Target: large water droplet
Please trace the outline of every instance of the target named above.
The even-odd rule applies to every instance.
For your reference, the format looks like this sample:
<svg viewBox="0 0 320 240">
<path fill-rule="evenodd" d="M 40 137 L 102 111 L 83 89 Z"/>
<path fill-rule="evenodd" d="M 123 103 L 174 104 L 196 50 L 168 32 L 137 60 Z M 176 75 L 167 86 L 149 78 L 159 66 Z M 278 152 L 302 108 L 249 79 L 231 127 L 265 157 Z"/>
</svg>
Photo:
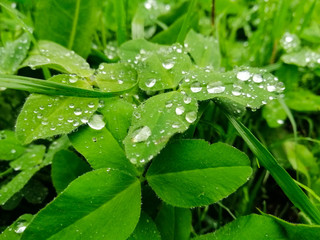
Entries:
<svg viewBox="0 0 320 240">
<path fill-rule="evenodd" d="M 145 83 L 146 87 L 150 88 L 154 86 L 156 83 L 156 79 L 152 78 L 147 80 L 146 81 Z"/>
<path fill-rule="evenodd" d="M 276 87 L 272 85 L 268 86 L 267 87 L 267 91 L 272 92 L 274 92 L 276 89 Z"/>
<path fill-rule="evenodd" d="M 105 125 L 105 122 L 103 121 L 103 117 L 102 115 L 94 114 L 90 119 L 88 122 L 88 125 L 93 129 L 98 130 L 102 129 Z"/>
<path fill-rule="evenodd" d="M 241 71 L 237 73 L 237 78 L 242 81 L 246 81 L 249 80 L 250 76 L 250 72 L 248 71 Z"/>
<path fill-rule="evenodd" d="M 217 82 L 219 83 L 211 83 L 207 85 L 207 89 L 208 93 L 221 93 L 225 91 L 225 87 L 223 86 L 217 86 L 217 84 L 221 84 L 221 82 Z"/>
<path fill-rule="evenodd" d="M 173 68 L 175 64 L 175 62 L 171 61 L 165 61 L 167 62 L 163 62 L 162 65 L 165 69 L 169 70 Z"/>
<path fill-rule="evenodd" d="M 136 143 L 139 142 L 143 142 L 147 140 L 151 135 L 151 131 L 149 127 L 147 126 L 143 126 L 145 127 L 142 127 L 134 131 L 132 139 L 132 142 Z"/>
<path fill-rule="evenodd" d="M 192 100 L 192 98 L 187 96 L 185 96 L 184 99 L 184 103 L 186 104 L 190 104 Z"/>
<path fill-rule="evenodd" d="M 200 82 L 195 82 L 191 84 L 191 88 L 190 88 L 192 92 L 196 93 L 201 91 L 202 89 Z"/>
<path fill-rule="evenodd" d="M 183 106 L 180 106 L 176 108 L 175 111 L 177 115 L 182 115 L 184 113 L 185 109 Z"/>
<path fill-rule="evenodd" d="M 186 121 L 190 123 L 193 123 L 197 118 L 197 113 L 193 111 L 192 112 L 188 112 L 185 117 Z"/>
<path fill-rule="evenodd" d="M 261 83 L 263 80 L 262 76 L 259 74 L 254 74 L 253 77 L 253 82 L 257 83 Z"/>
</svg>

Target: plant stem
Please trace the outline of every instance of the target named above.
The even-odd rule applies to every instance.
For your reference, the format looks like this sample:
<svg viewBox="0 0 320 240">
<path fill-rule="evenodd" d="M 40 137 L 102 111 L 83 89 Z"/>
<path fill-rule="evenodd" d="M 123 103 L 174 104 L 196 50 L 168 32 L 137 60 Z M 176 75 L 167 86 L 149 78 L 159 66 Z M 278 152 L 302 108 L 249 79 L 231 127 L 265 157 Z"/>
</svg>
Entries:
<svg viewBox="0 0 320 240">
<path fill-rule="evenodd" d="M 186 15 L 183 23 L 177 38 L 177 42 L 181 44 L 183 44 L 184 41 L 188 31 L 190 29 L 190 25 L 191 17 L 195 10 L 195 5 L 196 7 L 197 0 L 191 0 L 190 5 L 189 3 L 188 11 Z"/>
<path fill-rule="evenodd" d="M 318 209 L 314 206 L 310 200 L 296 183 L 286 171 L 286 170 L 279 165 L 277 161 L 273 156 L 260 142 L 243 124 L 230 114 L 226 113 L 227 117 L 231 123 L 233 125 L 240 135 L 248 145 L 251 150 L 256 156 L 259 160 L 262 166 L 266 168 L 270 173 L 292 203 L 299 209 L 303 212 L 315 223 L 320 224 L 320 213 Z"/>
</svg>

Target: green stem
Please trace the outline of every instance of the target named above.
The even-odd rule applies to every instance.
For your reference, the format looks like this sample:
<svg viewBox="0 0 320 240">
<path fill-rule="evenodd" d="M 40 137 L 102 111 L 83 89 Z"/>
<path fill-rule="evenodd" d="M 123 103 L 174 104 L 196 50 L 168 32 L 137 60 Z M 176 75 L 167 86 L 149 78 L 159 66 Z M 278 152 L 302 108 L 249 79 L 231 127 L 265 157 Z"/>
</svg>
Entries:
<svg viewBox="0 0 320 240">
<path fill-rule="evenodd" d="M 262 166 L 266 168 L 270 173 L 292 203 L 299 209 L 303 212 L 315 223 L 320 224 L 320 213 L 318 209 L 314 206 L 310 200 L 296 183 L 286 171 L 286 170 L 279 165 L 277 161 L 273 156 L 245 126 L 234 117 L 226 112 L 227 117 L 231 123 L 233 125 L 240 135 L 248 145 L 251 150 L 256 156 L 259 160 Z"/>
</svg>

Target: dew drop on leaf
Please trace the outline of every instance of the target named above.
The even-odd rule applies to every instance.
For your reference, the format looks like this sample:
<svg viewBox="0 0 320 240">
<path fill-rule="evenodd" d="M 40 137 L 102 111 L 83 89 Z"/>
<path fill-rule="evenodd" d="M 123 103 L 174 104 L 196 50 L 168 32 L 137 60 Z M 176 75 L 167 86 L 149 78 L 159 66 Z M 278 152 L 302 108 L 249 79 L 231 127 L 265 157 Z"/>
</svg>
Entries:
<svg viewBox="0 0 320 240">
<path fill-rule="evenodd" d="M 245 81 L 249 80 L 250 76 L 250 72 L 248 71 L 241 71 L 237 73 L 237 79 L 239 79 L 241 81 Z"/>
<path fill-rule="evenodd" d="M 253 82 L 258 83 L 264 82 L 263 81 L 263 79 L 261 75 L 259 74 L 254 74 L 253 77 Z"/>
<path fill-rule="evenodd" d="M 151 131 L 149 127 L 147 126 L 145 126 L 140 128 L 135 131 L 134 131 L 132 139 L 132 142 L 136 143 L 139 142 L 143 142 L 147 140 L 151 135 Z"/>
<path fill-rule="evenodd" d="M 103 116 L 98 114 L 94 114 L 90 119 L 88 122 L 88 125 L 93 129 L 98 130 L 102 129 L 105 125 L 105 122 L 103 120 Z"/>
<path fill-rule="evenodd" d="M 217 86 L 218 83 L 222 83 L 220 82 L 216 83 L 211 83 L 207 85 L 207 89 L 208 93 L 221 93 L 225 91 L 225 87 L 223 86 Z"/>
<path fill-rule="evenodd" d="M 175 111 L 177 115 L 182 115 L 184 113 L 185 109 L 183 106 L 180 106 L 176 108 Z"/>
<path fill-rule="evenodd" d="M 192 112 L 188 112 L 185 117 L 186 121 L 190 123 L 193 123 L 197 118 L 197 113 L 193 111 Z"/>
<path fill-rule="evenodd" d="M 190 88 L 192 92 L 196 93 L 201 91 L 202 89 L 200 82 L 195 82 L 191 84 L 191 88 Z"/>
<path fill-rule="evenodd" d="M 146 87 L 150 88 L 154 86 L 156 83 L 156 79 L 152 78 L 150 79 L 148 79 L 145 83 Z"/>
</svg>

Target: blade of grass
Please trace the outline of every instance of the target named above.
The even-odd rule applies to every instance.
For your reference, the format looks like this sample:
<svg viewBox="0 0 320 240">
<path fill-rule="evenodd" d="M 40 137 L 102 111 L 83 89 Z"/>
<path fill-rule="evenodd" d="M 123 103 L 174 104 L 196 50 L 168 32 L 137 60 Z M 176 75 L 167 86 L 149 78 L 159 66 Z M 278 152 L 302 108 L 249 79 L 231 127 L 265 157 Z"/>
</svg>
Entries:
<svg viewBox="0 0 320 240">
<path fill-rule="evenodd" d="M 128 89 L 122 91 L 112 92 L 103 92 L 79 88 L 68 85 L 53 82 L 44 80 L 26 77 L 11 75 L 0 74 L 0 87 L 2 87 L 20 90 L 36 93 L 51 95 L 73 96 L 77 97 L 94 98 L 105 98 L 114 97 L 123 94 L 123 93 L 131 90 L 134 86 Z"/>
<path fill-rule="evenodd" d="M 183 23 L 177 38 L 177 42 L 181 44 L 183 44 L 184 41 L 187 34 L 190 29 L 190 27 L 191 17 L 195 10 L 195 5 L 196 7 L 197 0 L 191 0 L 190 5 L 189 3 L 188 11 L 186 15 Z"/>
<path fill-rule="evenodd" d="M 118 46 L 119 46 L 127 40 L 126 23 L 126 13 L 124 4 L 124 0 L 114 0 L 114 5 L 116 14 L 117 28 L 117 38 Z"/>
<path fill-rule="evenodd" d="M 303 212 L 315 223 L 320 224 L 320 214 L 319 210 L 315 207 L 309 199 L 286 171 L 286 170 L 279 165 L 277 161 L 273 156 L 259 141 L 243 124 L 230 114 L 226 113 L 226 115 L 229 120 L 247 144 L 251 150 L 256 156 L 259 160 L 262 166 L 266 168 L 270 173 L 292 203 L 299 209 Z"/>
</svg>

